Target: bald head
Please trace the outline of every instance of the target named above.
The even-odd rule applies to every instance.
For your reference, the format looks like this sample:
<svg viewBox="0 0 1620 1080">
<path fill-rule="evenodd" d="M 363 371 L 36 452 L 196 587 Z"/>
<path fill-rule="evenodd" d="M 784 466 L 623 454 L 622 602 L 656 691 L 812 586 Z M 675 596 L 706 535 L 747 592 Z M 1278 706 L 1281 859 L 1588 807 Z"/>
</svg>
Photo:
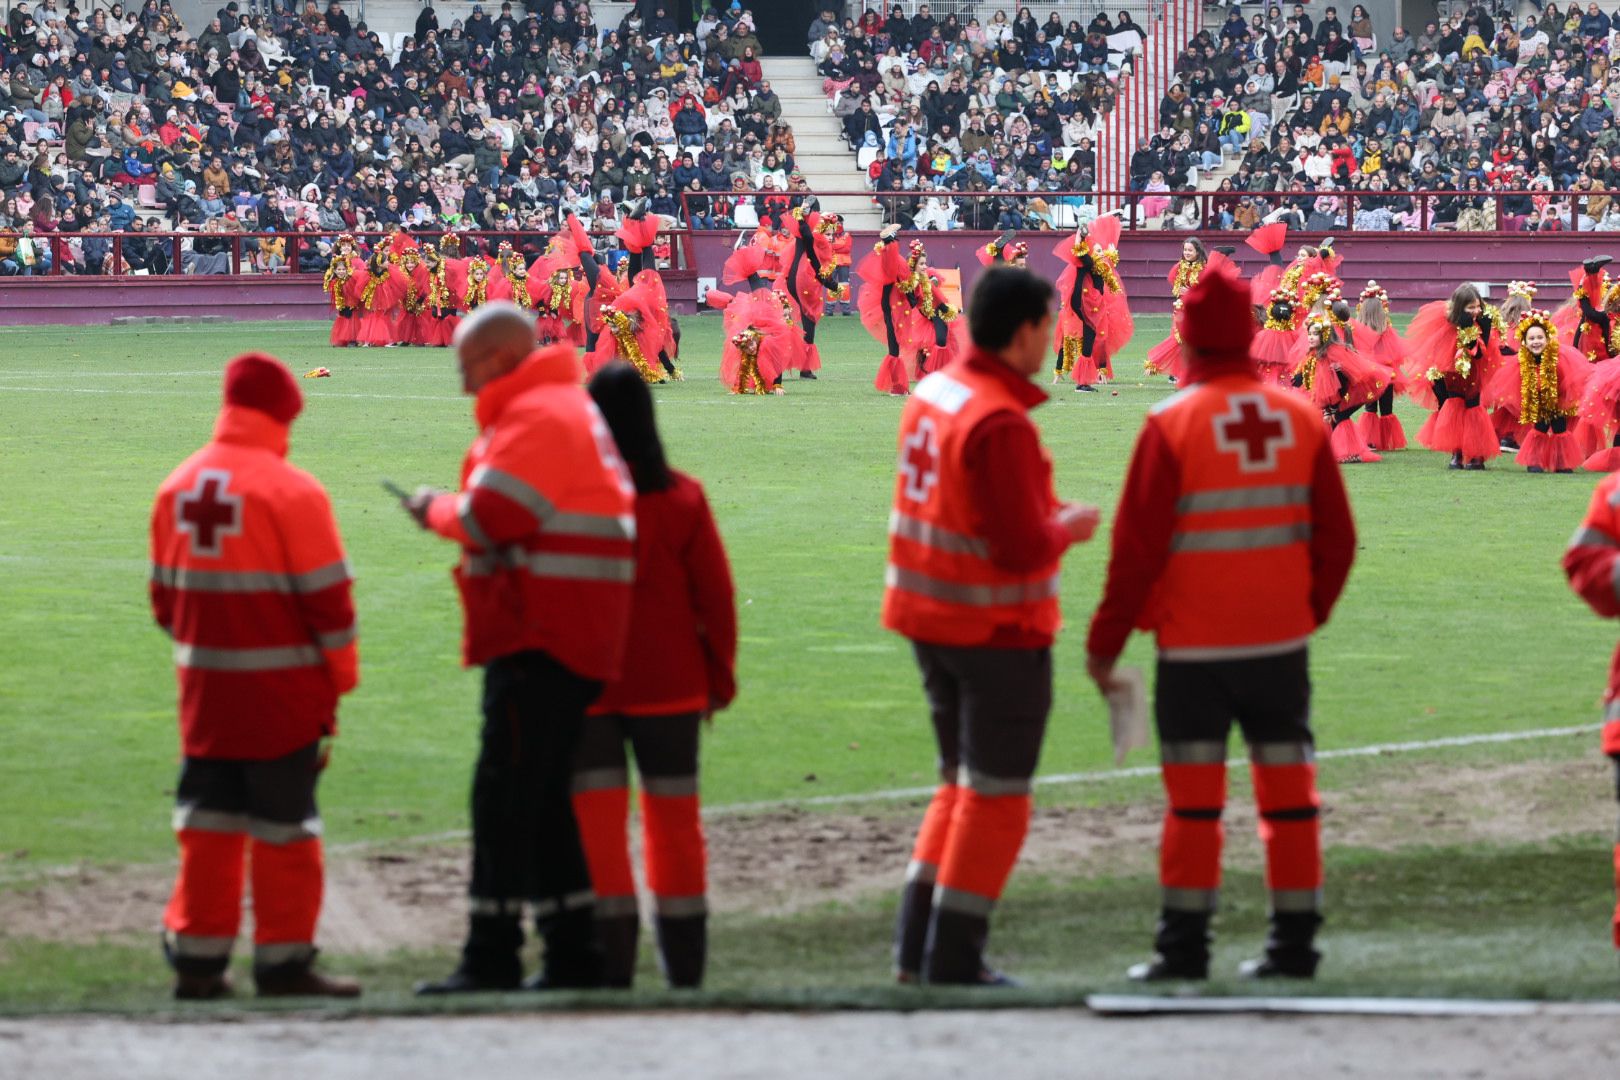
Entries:
<svg viewBox="0 0 1620 1080">
<path fill-rule="evenodd" d="M 533 323 L 519 306 L 507 301 L 494 301 L 481 306 L 460 322 L 452 339 L 460 366 L 464 393 L 475 394 L 487 383 L 512 371 L 534 350 L 537 345 Z"/>
</svg>

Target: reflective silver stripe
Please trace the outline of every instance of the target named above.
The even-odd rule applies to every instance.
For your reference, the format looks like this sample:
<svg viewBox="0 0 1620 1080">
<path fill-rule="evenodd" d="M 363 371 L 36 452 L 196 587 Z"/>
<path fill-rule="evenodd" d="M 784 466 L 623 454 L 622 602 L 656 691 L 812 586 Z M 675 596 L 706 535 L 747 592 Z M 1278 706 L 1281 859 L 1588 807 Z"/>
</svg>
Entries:
<svg viewBox="0 0 1620 1080">
<path fill-rule="evenodd" d="M 989 557 L 988 545 L 984 540 L 937 526 L 896 510 L 892 510 L 889 522 L 889 534 L 951 554 L 962 554 L 985 558 Z"/>
<path fill-rule="evenodd" d="M 522 568 L 537 576 L 577 580 L 589 580 L 628 583 L 634 582 L 635 559 L 627 557 L 591 556 L 542 552 L 527 552 L 509 546 L 498 554 L 470 554 L 465 557 L 463 572 L 469 576 L 486 576 L 505 568 Z"/>
<path fill-rule="evenodd" d="M 304 593 L 316 592 L 353 579 L 352 569 L 346 560 L 339 560 L 324 566 L 292 576 L 292 582 L 297 592 Z"/>
<path fill-rule="evenodd" d="M 1160 741 L 1160 763 L 1172 765 L 1213 764 L 1224 764 L 1227 759 L 1227 744 L 1223 741 Z"/>
<path fill-rule="evenodd" d="M 494 550 L 494 545 L 483 531 L 472 511 L 470 495 L 462 492 L 457 501 L 457 517 L 468 537 L 477 547 L 490 551 Z"/>
<path fill-rule="evenodd" d="M 221 937 L 199 936 L 166 932 L 165 937 L 170 950 L 177 957 L 214 959 L 229 956 L 235 941 L 235 937 Z"/>
<path fill-rule="evenodd" d="M 1197 912 L 1212 912 L 1217 910 L 1219 891 L 1215 889 L 1195 889 L 1171 887 L 1165 886 L 1161 891 L 1163 907 L 1167 910 Z"/>
<path fill-rule="evenodd" d="M 968 788 L 979 794 L 989 796 L 1013 796 L 1030 794 L 1032 787 L 1030 778 L 1000 778 L 972 770 L 966 765 L 959 766 L 957 782 L 959 786 Z"/>
<path fill-rule="evenodd" d="M 601 790 L 624 789 L 629 783 L 628 770 L 622 767 L 606 767 L 602 768 L 576 771 L 573 777 L 572 790 L 576 793 Z"/>
<path fill-rule="evenodd" d="M 596 898 L 592 890 L 587 889 L 568 894 L 559 899 L 544 899 L 534 901 L 534 916 L 545 917 L 562 911 L 579 909 L 594 905 Z"/>
<path fill-rule="evenodd" d="M 272 572 L 212 571 L 156 565 L 151 566 L 150 579 L 163 587 L 197 592 L 232 593 L 255 592 L 271 592 L 285 594 L 295 591 L 293 580 L 285 575 Z"/>
<path fill-rule="evenodd" d="M 1319 911 L 1321 907 L 1322 894 L 1320 890 L 1272 890 L 1269 895 L 1270 908 L 1272 912 L 1290 913 Z"/>
<path fill-rule="evenodd" d="M 1198 492 L 1181 497 L 1176 506 L 1178 514 L 1246 509 L 1274 508 L 1309 504 L 1311 488 L 1305 485 L 1266 485 L 1251 487 Z"/>
<path fill-rule="evenodd" d="M 320 650 L 314 645 L 305 645 L 259 648 L 218 648 L 197 646 L 176 642 L 174 646 L 174 661 L 178 666 L 206 670 L 250 672 L 322 665 L 324 661 Z"/>
<path fill-rule="evenodd" d="M 699 795 L 699 781 L 696 775 L 670 777 L 642 777 L 642 786 L 646 794 L 658 797 L 687 797 Z"/>
<path fill-rule="evenodd" d="M 1307 636 L 1278 642 L 1239 646 L 1175 647 L 1160 649 L 1158 655 L 1161 660 L 1196 662 L 1261 658 L 1286 654 L 1305 648 L 1310 640 Z"/>
<path fill-rule="evenodd" d="M 543 522 L 557 511 L 555 505 L 530 484 L 514 475 L 487 465 L 477 466 L 470 475 L 466 485 L 468 494 L 475 488 L 482 488 L 504 496 L 528 510 L 539 522 Z"/>
<path fill-rule="evenodd" d="M 1620 599 L 1620 559 L 1616 559 L 1613 564 L 1611 570 L 1611 588 L 1618 601 Z"/>
<path fill-rule="evenodd" d="M 312 959 L 316 953 L 313 943 L 270 943 L 268 944 L 256 944 L 254 950 L 254 961 L 256 966 L 263 967 L 279 966 Z"/>
<path fill-rule="evenodd" d="M 707 914 L 708 908 L 706 897 L 702 895 L 679 897 L 656 897 L 656 914 L 662 918 L 681 918 L 698 916 Z"/>
<path fill-rule="evenodd" d="M 611 918 L 636 918 L 639 913 L 637 897 L 633 894 L 626 895 L 597 896 L 595 906 L 595 915 L 598 919 Z"/>
<path fill-rule="evenodd" d="M 1054 598 L 1058 595 L 1060 578 L 1056 573 L 1047 578 L 1009 585 L 972 585 L 945 581 L 920 572 L 888 564 L 885 576 L 886 585 L 944 602 L 969 606 L 986 607 L 1038 602 Z"/>
<path fill-rule="evenodd" d="M 1620 721 L 1620 698 L 1616 698 L 1607 704 L 1604 711 L 1604 720 L 1608 722 Z"/>
<path fill-rule="evenodd" d="M 953 911 L 971 916 L 988 917 L 993 911 L 996 903 L 995 899 L 944 886 L 936 886 L 932 900 L 936 909 Z"/>
<path fill-rule="evenodd" d="M 632 515 L 612 515 L 569 512 L 558 512 L 544 522 L 543 531 L 549 534 L 556 534 L 631 541 L 636 537 L 636 522 Z"/>
<path fill-rule="evenodd" d="M 936 864 L 913 859 L 908 865 L 905 879 L 908 884 L 932 885 L 936 879 L 938 869 Z"/>
<path fill-rule="evenodd" d="M 338 631 L 317 634 L 317 640 L 321 648 L 330 650 L 341 648 L 355 641 L 357 637 L 357 626 L 352 623 L 346 628 Z"/>
<path fill-rule="evenodd" d="M 246 833 L 250 827 L 250 818 L 245 814 L 200 808 L 195 804 L 180 804 L 175 807 L 172 817 L 173 831 L 189 830 L 219 833 Z"/>
<path fill-rule="evenodd" d="M 474 916 L 522 916 L 524 901 L 520 899 L 496 899 L 477 897 L 469 897 L 469 913 Z"/>
<path fill-rule="evenodd" d="M 1273 766 L 1307 764 L 1314 762 L 1314 748 L 1312 744 L 1301 742 L 1268 742 L 1264 743 L 1251 743 L 1249 747 L 1250 759 L 1253 764 L 1265 766 Z"/>
<path fill-rule="evenodd" d="M 1216 552 L 1267 549 L 1310 540 L 1312 528 L 1308 522 L 1295 524 L 1243 529 L 1222 529 L 1174 533 L 1170 547 L 1172 552 Z"/>
<path fill-rule="evenodd" d="M 1620 548 L 1620 541 L 1604 532 L 1588 527 L 1582 526 L 1575 531 L 1568 544 L 1568 549 L 1587 546 L 1594 547 Z"/>
<path fill-rule="evenodd" d="M 324 828 L 323 823 L 319 816 L 315 816 L 298 823 L 273 822 L 259 818 L 249 818 L 247 831 L 254 839 L 273 845 L 286 845 L 317 838 L 323 835 Z"/>
</svg>

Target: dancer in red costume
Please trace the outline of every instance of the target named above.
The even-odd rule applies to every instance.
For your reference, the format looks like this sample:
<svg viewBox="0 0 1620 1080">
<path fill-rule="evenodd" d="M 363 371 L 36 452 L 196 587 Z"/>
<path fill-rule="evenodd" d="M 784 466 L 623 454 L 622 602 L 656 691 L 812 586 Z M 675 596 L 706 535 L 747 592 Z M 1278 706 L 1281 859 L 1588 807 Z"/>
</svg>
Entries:
<svg viewBox="0 0 1620 1080">
<path fill-rule="evenodd" d="M 976 251 L 975 256 L 983 267 L 992 267 L 999 260 L 1010 266 L 1027 270 L 1028 243 L 1015 240 L 1016 234 L 1013 230 L 1006 230 L 997 239 L 991 241 Z"/>
<path fill-rule="evenodd" d="M 1261 311 L 1262 321 L 1273 300 L 1273 293 L 1281 285 L 1285 266 L 1280 252 L 1286 241 L 1287 224 L 1281 221 L 1262 225 L 1251 232 L 1245 240 L 1247 246 L 1268 258 L 1268 265 L 1250 280 L 1250 294 L 1253 305 Z"/>
<path fill-rule="evenodd" d="M 720 368 L 720 379 L 732 394 L 747 395 L 784 394 L 781 383 L 786 363 L 793 358 L 797 343 L 797 328 L 790 320 L 776 292 L 767 288 L 734 293 L 711 288 L 706 295 L 706 303 L 723 311 L 724 340 Z"/>
<path fill-rule="evenodd" d="M 1435 301 L 1421 308 L 1408 327 L 1405 371 L 1408 395 L 1426 408 L 1435 410 L 1418 433 L 1418 441 L 1429 449 L 1450 454 L 1450 469 L 1483 470 L 1486 460 L 1499 456 L 1500 444 L 1481 406 L 1482 390 L 1500 362 L 1498 312 L 1486 305 L 1473 284 L 1459 285 L 1448 301 Z"/>
<path fill-rule="evenodd" d="M 863 325 L 885 348 L 885 355 L 873 383 L 879 391 L 898 396 L 909 394 L 910 382 L 908 369 L 902 357 L 906 350 L 906 311 L 900 293 L 911 272 L 896 240 L 900 226 L 892 224 L 883 229 L 871 252 L 862 260 L 856 271 L 863 284 L 857 302 Z"/>
<path fill-rule="evenodd" d="M 361 313 L 357 341 L 361 347 L 392 347 L 395 343 L 393 310 L 398 307 L 406 293 L 407 281 L 405 273 L 390 260 L 386 241 L 373 251 L 363 275 L 359 308 Z"/>
<path fill-rule="evenodd" d="M 1486 387 L 1486 400 L 1508 407 L 1524 426 L 1516 461 L 1532 473 L 1571 472 L 1585 457 L 1570 426 L 1570 418 L 1577 416 L 1591 366 L 1572 345 L 1563 342 L 1550 313 L 1531 309 L 1514 323 L 1512 336 L 1517 344 L 1515 362 L 1499 364 Z"/>
<path fill-rule="evenodd" d="M 431 283 L 428 269 L 417 245 L 403 250 L 397 257 L 397 265 L 403 276 L 405 289 L 400 301 L 400 313 L 395 323 L 394 332 L 395 342 L 400 345 L 421 346 L 429 344 L 429 337 L 432 332 L 428 307 Z"/>
<path fill-rule="evenodd" d="M 829 242 L 834 255 L 835 273 L 835 283 L 828 286 L 828 304 L 837 303 L 841 306 L 840 315 L 852 315 L 851 279 L 853 239 L 845 229 L 842 217 L 836 214 L 823 214 L 823 222 L 830 225 Z"/>
<path fill-rule="evenodd" d="M 798 313 L 787 294 L 776 290 L 762 272 L 764 264 L 770 257 L 766 247 L 749 244 L 733 251 L 722 267 L 722 283 L 742 287 L 733 293 L 711 290 L 712 306 L 728 309 L 727 326 L 737 325 L 737 330 L 727 330 L 728 347 L 733 344 L 731 340 L 743 327 L 753 325 L 763 333 L 769 328 L 773 330 L 768 336 L 772 351 L 761 362 L 761 371 L 768 367 L 773 371 L 766 383 L 768 388 L 779 392 L 786 371 L 805 364 L 800 355 L 805 346 L 803 334 L 798 322 Z M 736 389 L 738 379 L 722 371 L 722 377 L 729 387 Z M 786 327 L 788 340 L 779 340 L 773 331 L 776 326 Z M 740 303 L 743 296 L 750 301 L 731 314 L 731 306 Z M 740 366 L 742 357 L 740 351 L 736 359 Z"/>
<path fill-rule="evenodd" d="M 1251 346 L 1251 355 L 1255 360 L 1261 381 L 1270 384 L 1286 384 L 1291 376 L 1291 357 L 1299 335 L 1299 323 L 1296 317 L 1296 293 L 1280 286 L 1272 290 L 1262 313 L 1262 321 Z"/>
<path fill-rule="evenodd" d="M 1393 451 L 1406 449 L 1407 441 L 1400 419 L 1394 412 L 1395 399 L 1405 388 L 1404 364 L 1405 346 L 1390 320 L 1387 291 L 1370 279 L 1360 294 L 1360 301 L 1353 325 L 1354 340 L 1358 351 L 1381 367 L 1386 372 L 1386 383 L 1376 401 L 1369 401 L 1359 425 L 1361 435 L 1368 446 L 1377 451 Z"/>
<path fill-rule="evenodd" d="M 452 237 L 441 237 L 438 248 L 426 243 L 422 247 L 423 261 L 427 276 L 425 323 L 427 328 L 425 345 L 445 348 L 450 344 L 455 328 L 459 323 L 449 282 L 450 261 L 442 252 L 452 247 L 447 243 Z"/>
<path fill-rule="evenodd" d="M 925 248 L 920 240 L 912 240 L 907 263 L 910 272 L 897 291 L 904 315 L 901 337 L 904 358 L 910 361 L 914 358 L 916 380 L 938 370 L 962 355 L 965 348 L 964 324 L 958 319 L 960 313 L 948 303 L 943 290 L 943 280 L 929 266 Z"/>
<path fill-rule="evenodd" d="M 583 280 L 574 270 L 578 258 L 564 241 L 554 238 L 545 254 L 536 259 L 528 270 L 529 290 L 535 301 L 537 338 L 542 345 L 562 341 L 578 344 L 583 342 L 586 299 L 588 290 Z"/>
<path fill-rule="evenodd" d="M 1111 358 L 1125 348 L 1135 329 L 1117 267 L 1121 224 L 1118 216 L 1104 215 L 1059 244 L 1054 252 L 1066 265 L 1056 284 L 1060 304 L 1053 345 L 1057 355 L 1054 383 L 1064 376 L 1072 378 L 1076 391 L 1095 391 L 1095 382 L 1104 374 L 1112 375 Z"/>
<path fill-rule="evenodd" d="M 1388 380 L 1388 373 L 1378 363 L 1354 350 L 1349 306 L 1341 299 L 1331 303 L 1335 311 L 1309 315 L 1296 349 L 1292 383 L 1320 409 L 1330 434 L 1330 444 L 1335 457 L 1341 463 L 1377 462 L 1382 458 L 1370 448 L 1350 417 L 1362 406 L 1378 399 Z"/>
<path fill-rule="evenodd" d="M 1210 257 L 1201 240 L 1193 236 L 1183 242 L 1181 257 L 1166 274 L 1173 300 L 1171 333 L 1149 350 L 1144 369 L 1151 374 L 1168 375 L 1172 381 L 1178 381 L 1185 376 L 1185 363 L 1181 355 L 1181 337 L 1180 330 L 1181 296 L 1197 283 Z"/>
<path fill-rule="evenodd" d="M 1597 256 L 1584 261 L 1581 267 L 1571 270 L 1569 276 L 1573 289 L 1571 297 L 1554 315 L 1554 321 L 1560 332 L 1592 363 L 1600 363 L 1620 354 L 1620 334 L 1615 333 L 1616 314 L 1620 314 L 1620 284 L 1609 277 L 1605 268 L 1613 259 L 1609 256 Z"/>
<path fill-rule="evenodd" d="M 357 256 L 355 239 L 351 234 L 345 233 L 337 238 L 329 265 L 323 277 L 323 291 L 329 296 L 334 313 L 334 319 L 330 334 L 330 344 L 334 347 L 356 346 L 359 330 L 362 295 L 367 276 L 364 262 Z"/>
<path fill-rule="evenodd" d="M 643 273 L 610 302 L 603 303 L 600 309 L 602 329 L 592 350 L 585 358 L 585 371 L 592 374 L 615 359 L 630 363 L 649 385 L 666 382 L 666 374 L 659 366 L 658 357 L 665 347 L 669 331 L 663 291 L 654 274 Z"/>
<path fill-rule="evenodd" d="M 1519 321 L 1531 311 L 1537 287 L 1531 282 L 1515 281 L 1509 283 L 1506 298 L 1498 310 L 1501 331 L 1498 348 L 1501 359 L 1499 369 L 1518 369 L 1520 344 L 1516 331 Z M 1520 419 L 1518 393 L 1502 394 L 1488 389 L 1486 404 L 1491 408 L 1491 422 L 1502 451 L 1519 450 L 1522 438 L 1530 429 Z M 1570 335 L 1565 333 L 1560 335 L 1568 340 Z"/>
<path fill-rule="evenodd" d="M 801 359 L 800 378 L 814 380 L 821 365 L 819 349 L 815 342 L 816 327 L 824 314 L 828 283 L 834 279 L 836 268 L 830 236 L 834 229 L 816 210 L 799 207 L 791 211 L 794 243 L 786 268 L 773 287 L 785 294 L 793 304 L 804 341 L 797 354 Z"/>
</svg>

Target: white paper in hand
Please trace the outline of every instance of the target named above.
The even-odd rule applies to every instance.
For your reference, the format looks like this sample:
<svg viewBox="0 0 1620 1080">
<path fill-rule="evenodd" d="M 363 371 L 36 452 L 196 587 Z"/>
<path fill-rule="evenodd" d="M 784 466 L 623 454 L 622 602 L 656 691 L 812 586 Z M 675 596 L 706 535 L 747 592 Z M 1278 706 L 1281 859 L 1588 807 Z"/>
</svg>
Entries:
<svg viewBox="0 0 1620 1080">
<path fill-rule="evenodd" d="M 1149 735 L 1144 670 L 1138 667 L 1117 668 L 1114 674 L 1116 688 L 1108 692 L 1106 698 L 1109 708 L 1110 727 L 1116 766 L 1123 765 L 1129 750 L 1149 746 Z"/>
</svg>

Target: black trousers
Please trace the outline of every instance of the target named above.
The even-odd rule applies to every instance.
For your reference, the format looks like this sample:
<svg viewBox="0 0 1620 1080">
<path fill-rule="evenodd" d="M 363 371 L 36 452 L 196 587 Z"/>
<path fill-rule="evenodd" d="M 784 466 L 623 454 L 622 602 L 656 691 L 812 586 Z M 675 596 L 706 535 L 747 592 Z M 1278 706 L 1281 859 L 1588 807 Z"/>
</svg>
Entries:
<svg viewBox="0 0 1620 1080">
<path fill-rule="evenodd" d="M 1158 660 L 1155 695 L 1155 720 L 1161 742 L 1226 742 L 1234 720 L 1249 745 L 1270 743 L 1309 744 L 1314 740 L 1309 726 L 1311 689 L 1306 647 L 1282 655 L 1232 660 L 1196 661 Z"/>
<path fill-rule="evenodd" d="M 534 903 L 537 928 L 546 941 L 546 971 L 599 963 L 593 925 L 594 896 L 571 799 L 573 762 L 588 707 L 601 692 L 602 684 L 575 674 L 545 652 L 530 651 L 499 658 L 486 666 L 483 695 L 484 727 L 472 788 L 473 834 L 470 931 L 462 960 L 465 968 L 492 982 L 511 981 L 522 968 L 518 956 L 523 940 L 521 917 L 524 900 Z"/>
</svg>

